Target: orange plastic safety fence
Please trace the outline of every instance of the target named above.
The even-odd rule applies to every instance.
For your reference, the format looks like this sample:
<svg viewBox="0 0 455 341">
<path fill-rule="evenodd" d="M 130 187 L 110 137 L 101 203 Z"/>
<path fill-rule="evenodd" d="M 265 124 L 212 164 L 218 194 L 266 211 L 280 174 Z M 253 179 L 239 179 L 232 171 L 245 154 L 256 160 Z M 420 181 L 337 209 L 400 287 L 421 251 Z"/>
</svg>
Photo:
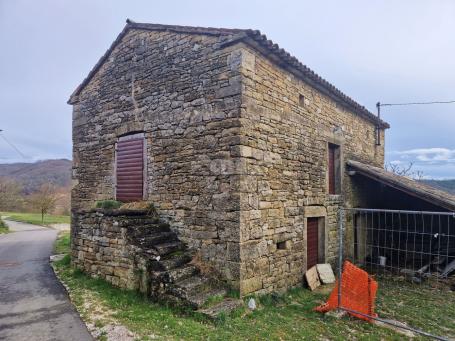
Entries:
<svg viewBox="0 0 455 341">
<path fill-rule="evenodd" d="M 370 277 L 367 272 L 357 267 L 348 261 L 345 261 L 343 267 L 341 286 L 341 307 L 374 317 L 378 316 L 374 312 L 374 304 L 378 286 L 377 282 Z M 316 311 L 325 312 L 339 308 L 338 303 L 338 282 L 337 280 L 335 287 L 331 293 L 327 302 L 326 303 L 315 308 Z M 350 314 L 364 320 L 370 321 L 371 319 L 362 315 L 351 313 Z"/>
</svg>

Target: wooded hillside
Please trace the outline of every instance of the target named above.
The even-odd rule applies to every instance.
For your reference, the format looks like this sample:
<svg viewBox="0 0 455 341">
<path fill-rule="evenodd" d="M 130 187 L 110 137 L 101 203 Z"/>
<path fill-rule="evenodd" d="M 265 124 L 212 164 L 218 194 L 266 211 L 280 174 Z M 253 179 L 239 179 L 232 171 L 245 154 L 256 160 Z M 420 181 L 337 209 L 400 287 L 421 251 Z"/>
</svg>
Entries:
<svg viewBox="0 0 455 341">
<path fill-rule="evenodd" d="M 5 177 L 14 180 L 22 186 L 24 194 L 29 194 L 34 192 L 40 188 L 43 184 L 50 183 L 58 187 L 69 187 L 71 184 L 71 169 L 72 161 L 65 159 L 58 159 L 56 160 L 46 160 L 33 163 L 22 163 L 0 164 L 0 177 Z"/>
<path fill-rule="evenodd" d="M 423 182 L 428 185 L 432 186 L 441 190 L 443 190 L 455 195 L 455 179 L 450 179 L 452 180 L 420 180 Z"/>
</svg>

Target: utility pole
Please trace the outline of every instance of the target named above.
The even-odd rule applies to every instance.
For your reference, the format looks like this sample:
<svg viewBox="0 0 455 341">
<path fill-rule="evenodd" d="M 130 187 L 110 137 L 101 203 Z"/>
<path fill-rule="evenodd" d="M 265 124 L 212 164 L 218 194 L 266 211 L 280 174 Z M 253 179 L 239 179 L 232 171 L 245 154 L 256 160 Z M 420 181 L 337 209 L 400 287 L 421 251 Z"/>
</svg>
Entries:
<svg viewBox="0 0 455 341">
<path fill-rule="evenodd" d="M 380 129 L 380 111 L 381 103 L 379 102 L 378 101 L 376 105 L 377 109 L 378 125 L 377 124 L 376 133 L 377 131 L 376 145 L 381 145 L 381 141 L 380 134 L 381 134 Z"/>
</svg>

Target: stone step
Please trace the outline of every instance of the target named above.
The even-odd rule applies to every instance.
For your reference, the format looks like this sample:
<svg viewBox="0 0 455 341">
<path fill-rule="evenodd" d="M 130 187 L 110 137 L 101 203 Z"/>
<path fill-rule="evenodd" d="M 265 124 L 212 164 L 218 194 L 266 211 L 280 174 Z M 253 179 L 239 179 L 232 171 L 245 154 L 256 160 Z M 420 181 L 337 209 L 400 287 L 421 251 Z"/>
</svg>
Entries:
<svg viewBox="0 0 455 341">
<path fill-rule="evenodd" d="M 119 225 L 122 227 L 137 226 L 141 226 L 156 225 L 167 224 L 163 222 L 158 218 L 155 218 L 145 217 L 143 218 L 128 219 L 128 221 L 123 222 Z"/>
<path fill-rule="evenodd" d="M 182 267 L 179 267 L 168 271 L 168 278 L 172 284 L 186 279 L 196 275 L 199 274 L 199 270 L 196 266 L 189 264 L 187 264 Z"/>
<path fill-rule="evenodd" d="M 145 246 L 146 247 L 151 247 L 160 244 L 172 242 L 177 240 L 177 236 L 175 233 L 171 232 L 155 232 L 155 233 L 148 235 L 138 239 L 141 245 Z"/>
<path fill-rule="evenodd" d="M 168 271 L 182 266 L 188 263 L 192 260 L 192 256 L 189 252 L 185 252 L 180 254 L 175 255 L 173 254 L 167 255 L 161 258 L 160 259 L 159 261 L 151 263 L 151 270 L 159 272 L 164 271 Z"/>
<path fill-rule="evenodd" d="M 212 287 L 211 279 L 200 275 L 196 275 L 189 278 L 176 282 L 173 287 L 172 292 L 178 296 L 186 300 L 199 294 L 209 291 Z"/>
<path fill-rule="evenodd" d="M 142 225 L 134 225 L 127 227 L 131 230 L 129 232 L 133 234 L 140 235 L 149 233 L 164 232 L 170 232 L 171 230 L 168 224 L 148 224 Z"/>
<path fill-rule="evenodd" d="M 242 300 L 238 299 L 229 298 L 225 298 L 224 300 L 212 306 L 205 308 L 198 309 L 197 312 L 206 316 L 212 319 L 216 319 L 217 318 L 222 314 L 228 314 L 232 312 L 233 310 L 243 306 L 244 304 Z"/>
<path fill-rule="evenodd" d="M 165 270 L 170 270 L 181 266 L 188 263 L 192 260 L 192 255 L 188 252 L 184 252 L 186 253 L 175 255 L 170 255 L 166 256 L 161 260 L 161 264 Z"/>
<path fill-rule="evenodd" d="M 143 251 L 147 256 L 152 258 L 154 261 L 158 255 L 159 256 L 158 250 L 157 252 L 155 249 L 149 249 L 144 251 Z"/>
<path fill-rule="evenodd" d="M 185 249 L 185 246 L 181 241 L 177 240 L 176 241 L 168 242 L 156 245 L 153 247 L 158 253 L 161 256 L 167 255 L 177 251 L 181 251 Z"/>
<path fill-rule="evenodd" d="M 192 295 L 188 297 L 187 296 L 187 300 L 193 308 L 198 309 L 202 307 L 209 299 L 215 296 L 219 296 L 223 297 L 227 294 L 227 290 L 223 288 L 215 288 L 210 290 Z"/>
</svg>

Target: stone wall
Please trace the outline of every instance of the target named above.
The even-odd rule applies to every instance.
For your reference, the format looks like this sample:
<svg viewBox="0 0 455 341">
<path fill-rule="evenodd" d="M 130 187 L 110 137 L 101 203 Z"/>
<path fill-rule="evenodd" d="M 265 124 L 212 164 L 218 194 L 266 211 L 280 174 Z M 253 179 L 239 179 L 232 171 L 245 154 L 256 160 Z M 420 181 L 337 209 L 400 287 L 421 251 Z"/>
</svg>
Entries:
<svg viewBox="0 0 455 341">
<path fill-rule="evenodd" d="M 321 238 L 325 240 L 323 260 L 333 263 L 337 252 L 337 213 L 339 205 L 350 205 L 354 193 L 348 176 L 342 171 L 342 195 L 328 195 L 328 142 L 341 146 L 341 165 L 345 159 L 354 159 L 382 166 L 384 155 L 384 147 L 375 145 L 375 129 L 374 124 L 350 112 L 326 96 L 279 67 L 257 52 L 244 46 L 243 56 L 246 61 L 241 67 L 243 88 L 241 122 L 242 145 L 238 148 L 245 161 L 241 184 L 240 206 L 241 210 L 240 225 L 241 292 L 267 292 L 285 289 L 301 283 L 306 267 L 306 218 L 311 217 L 322 217 Z M 276 249 L 279 242 L 285 242 L 286 249 Z"/>
<path fill-rule="evenodd" d="M 127 237 L 132 235 L 131 230 L 140 225 L 145 223 L 143 218 L 124 214 L 120 215 L 94 210 L 78 211 L 77 214 L 72 213 L 71 232 L 71 257 L 73 265 L 97 278 L 102 278 L 118 287 L 130 289 L 139 289 L 141 279 L 139 275 L 139 271 L 143 266 L 143 259 L 140 248 L 134 245 Z"/>
<path fill-rule="evenodd" d="M 242 61 L 238 48 L 234 47 L 219 49 L 219 43 L 229 37 L 165 32 L 131 30 L 122 40 L 78 97 L 73 110 L 73 210 L 92 208 L 95 201 L 114 198 L 114 147 L 119 135 L 144 130 L 147 143 L 147 169 L 148 199 L 154 203 L 162 216 L 166 217 L 188 245 L 201 251 L 205 260 L 209 260 L 221 269 L 225 277 L 234 282 L 239 282 L 239 258 L 228 245 L 239 243 L 239 186 L 241 158 L 236 147 L 240 140 L 240 96 L 241 88 L 239 68 Z"/>
<path fill-rule="evenodd" d="M 147 151 L 147 196 L 190 248 L 201 251 L 203 260 L 211 262 L 242 294 L 282 290 L 301 283 L 306 267 L 306 217 L 321 217 L 321 238 L 326 242 L 322 251 L 325 261 L 332 261 L 336 254 L 336 216 L 338 206 L 343 203 L 349 205 L 355 195 L 348 176 L 342 175 L 342 195 L 327 195 L 327 142 L 341 145 L 341 160 L 350 158 L 382 166 L 384 154 L 383 146 L 375 147 L 374 124 L 352 113 L 242 43 L 222 47 L 221 43 L 229 39 L 229 35 L 207 35 L 179 33 L 168 31 L 144 31 L 135 29 L 128 32 L 75 100 L 73 114 L 73 178 L 72 207 L 75 214 L 73 225 L 73 254 L 87 272 L 107 278 L 121 287 L 134 282 L 134 250 L 122 247 L 120 232 L 89 219 L 78 223 L 78 211 L 91 208 L 97 200 L 115 198 L 114 171 L 115 144 L 119 136 L 135 132 L 145 132 Z M 121 266 L 111 269 L 109 255 L 97 251 L 101 246 L 115 253 Z M 104 239 L 98 241 L 95 237 L 103 238 L 112 233 L 113 246 Z"/>
</svg>

